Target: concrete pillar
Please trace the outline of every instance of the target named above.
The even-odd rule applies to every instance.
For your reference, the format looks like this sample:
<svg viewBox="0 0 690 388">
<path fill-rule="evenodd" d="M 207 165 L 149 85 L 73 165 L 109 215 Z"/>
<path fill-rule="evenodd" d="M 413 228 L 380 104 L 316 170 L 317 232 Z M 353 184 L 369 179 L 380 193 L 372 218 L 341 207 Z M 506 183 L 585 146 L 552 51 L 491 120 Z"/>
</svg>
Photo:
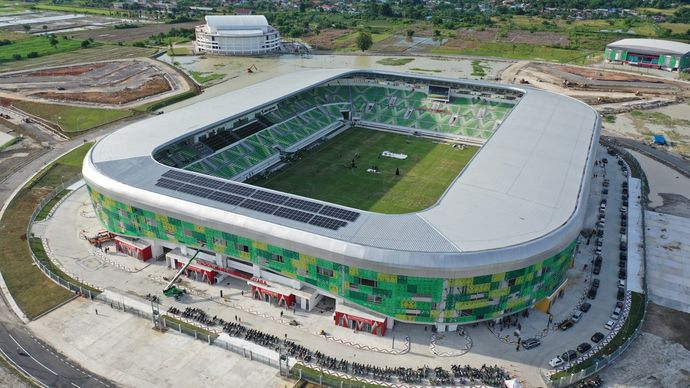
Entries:
<svg viewBox="0 0 690 388">
<path fill-rule="evenodd" d="M 253 275 L 258 278 L 262 277 L 261 276 L 261 268 L 259 265 L 255 264 L 254 263 L 252 267 L 253 271 Z"/>
<path fill-rule="evenodd" d="M 456 331 L 458 326 L 457 324 L 449 324 L 447 325 L 448 331 Z"/>
<path fill-rule="evenodd" d="M 307 304 L 308 298 L 304 298 L 298 297 L 300 304 L 300 308 L 304 310 L 307 310 Z"/>
<path fill-rule="evenodd" d="M 392 317 L 387 317 L 386 322 L 386 328 L 389 329 L 393 329 L 395 321 Z"/>
<path fill-rule="evenodd" d="M 163 256 L 163 247 L 160 241 L 153 239 L 143 239 L 146 241 L 151 245 L 152 255 L 153 259 L 157 259 Z"/>
<path fill-rule="evenodd" d="M 222 254 L 218 253 L 216 253 L 215 258 L 215 264 L 219 266 L 224 268 L 225 267 L 224 262 L 224 257 Z"/>
<path fill-rule="evenodd" d="M 188 250 L 187 246 L 183 245 L 181 245 L 180 248 L 181 254 L 187 256 L 188 254 Z"/>
</svg>

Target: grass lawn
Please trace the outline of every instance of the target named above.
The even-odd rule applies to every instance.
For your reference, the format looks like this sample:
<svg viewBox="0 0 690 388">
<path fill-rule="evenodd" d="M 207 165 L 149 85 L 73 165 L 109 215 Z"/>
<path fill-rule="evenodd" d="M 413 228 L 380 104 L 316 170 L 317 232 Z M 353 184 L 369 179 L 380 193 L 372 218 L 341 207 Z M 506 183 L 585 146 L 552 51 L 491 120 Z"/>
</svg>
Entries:
<svg viewBox="0 0 690 388">
<path fill-rule="evenodd" d="M 191 49 L 187 47 L 174 47 L 176 48 L 168 49 L 167 51 L 167 55 L 170 56 L 188 56 L 193 54 Z"/>
<path fill-rule="evenodd" d="M 40 56 L 42 56 L 77 50 L 81 48 L 81 41 L 59 38 L 57 46 L 55 48 L 51 46 L 49 40 L 45 37 L 31 37 L 31 38 L 13 41 L 12 45 L 0 46 L 0 62 L 16 61 L 14 60 L 13 55 L 17 54 L 21 55 L 22 59 L 26 59 L 29 52 L 36 52 Z"/>
<path fill-rule="evenodd" d="M 359 128 L 351 128 L 313 151 L 306 154 L 302 159 L 266 178 L 256 178 L 248 183 L 365 210 L 396 214 L 423 210 L 433 205 L 479 148 L 467 147 L 463 150 L 428 139 Z M 404 160 L 379 156 L 384 151 L 407 154 L 408 158 Z M 378 166 L 380 173 L 369 173 L 366 169 Z M 355 160 L 356 168 L 351 168 L 351 161 L 356 154 L 361 155 Z M 400 169 L 400 176 L 396 176 L 396 168 Z"/>
<path fill-rule="evenodd" d="M 384 65 L 395 66 L 401 66 L 406 64 L 414 60 L 414 58 L 384 58 L 382 59 L 377 61 L 376 63 Z"/>
<path fill-rule="evenodd" d="M 472 61 L 472 76 L 483 77 L 486 75 L 486 70 L 488 67 L 484 64 L 482 62 L 478 61 L 474 60 L 476 61 Z"/>
<path fill-rule="evenodd" d="M 92 143 L 83 145 L 47 167 L 23 188 L 7 209 L 0 223 L 0 269 L 9 289 L 20 308 L 31 319 L 69 299 L 73 294 L 56 284 L 42 273 L 34 264 L 30 255 L 29 246 L 27 242 L 26 229 L 31 215 L 41 198 L 47 195 L 64 180 L 67 180 L 81 172 L 81 162 Z M 41 254 L 42 247 L 38 247 L 34 241 L 37 253 Z"/>
<path fill-rule="evenodd" d="M 196 96 L 196 91 L 188 91 L 186 92 L 180 93 L 166 98 L 161 100 L 155 101 L 136 107 L 134 110 L 138 112 L 150 112 L 155 111 L 164 107 L 184 100 Z"/>
<path fill-rule="evenodd" d="M 132 112 L 125 110 L 78 107 L 64 105 L 37 103 L 25 101 L 13 101 L 12 105 L 28 113 L 42 118 L 46 120 L 60 125 L 64 132 L 80 132 L 98 126 L 119 120 L 132 115 Z"/>
<path fill-rule="evenodd" d="M 207 83 L 224 77 L 224 74 L 218 73 L 211 73 L 194 71 L 190 71 L 190 74 L 195 81 L 201 84 Z"/>
<path fill-rule="evenodd" d="M 108 16 L 109 15 L 117 15 L 118 12 L 108 9 L 100 8 L 84 7 L 80 7 L 65 5 L 41 4 L 34 4 L 32 8 L 49 11 L 57 11 L 71 13 L 82 13 L 102 15 Z"/>
<path fill-rule="evenodd" d="M 64 197 L 71 191 L 69 190 L 64 190 L 50 200 L 38 213 L 35 218 L 36 221 L 41 221 L 45 219 L 48 215 L 54 206 Z"/>
<path fill-rule="evenodd" d="M 595 54 L 599 54 L 599 51 L 583 50 L 573 50 L 520 43 L 498 42 L 494 41 L 492 42 L 480 42 L 478 47 L 463 49 L 446 48 L 442 47 L 433 49 L 431 53 L 440 54 L 448 54 L 478 56 L 482 56 L 499 57 L 515 59 L 526 59 L 550 61 L 562 63 L 582 63 L 588 55 Z"/>
</svg>

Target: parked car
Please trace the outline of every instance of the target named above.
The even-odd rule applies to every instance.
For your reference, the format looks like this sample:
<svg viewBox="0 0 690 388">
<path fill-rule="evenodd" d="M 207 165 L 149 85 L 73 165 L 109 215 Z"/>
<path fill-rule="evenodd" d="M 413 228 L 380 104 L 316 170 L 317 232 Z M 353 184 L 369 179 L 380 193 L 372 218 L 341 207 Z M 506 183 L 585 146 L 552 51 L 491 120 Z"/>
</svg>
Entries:
<svg viewBox="0 0 690 388">
<path fill-rule="evenodd" d="M 619 268 L 622 268 L 626 266 L 627 262 L 626 260 L 622 259 L 620 260 L 619 261 Z"/>
<path fill-rule="evenodd" d="M 595 262 L 594 265 L 597 266 L 601 266 L 603 259 L 603 257 L 602 256 L 598 256 L 595 258 Z"/>
<path fill-rule="evenodd" d="M 599 290 L 595 287 L 591 287 L 588 292 L 588 295 L 587 295 L 589 299 L 595 299 L 597 294 L 597 290 Z"/>
<path fill-rule="evenodd" d="M 619 287 L 617 293 L 617 300 L 620 301 L 624 300 L 625 296 L 625 288 L 621 287 Z"/>
<path fill-rule="evenodd" d="M 593 274 L 598 275 L 600 274 L 601 268 L 600 266 L 595 266 L 593 269 Z"/>
<path fill-rule="evenodd" d="M 619 279 L 618 283 L 618 287 L 620 288 L 624 288 L 626 283 L 625 280 L 623 280 Z"/>
<path fill-rule="evenodd" d="M 576 348 L 579 353 L 582 354 L 583 354 L 590 350 L 592 347 L 589 343 L 585 342 L 583 342 Z"/>
<path fill-rule="evenodd" d="M 564 362 L 559 355 L 549 361 L 549 365 L 553 368 L 557 368 L 563 365 L 564 363 Z"/>
<path fill-rule="evenodd" d="M 589 311 L 591 307 L 591 304 L 586 302 L 580 305 L 580 311 L 585 312 L 585 313 Z"/>
<path fill-rule="evenodd" d="M 562 360 L 565 361 L 572 361 L 576 359 L 578 354 L 575 350 L 568 350 L 561 355 Z"/>
<path fill-rule="evenodd" d="M 618 278 L 620 279 L 624 279 L 624 281 L 627 277 L 626 271 L 625 268 L 620 268 L 622 269 L 619 269 Z"/>
<path fill-rule="evenodd" d="M 571 317 L 570 319 L 574 322 L 576 323 L 577 322 L 580 320 L 583 314 L 583 312 L 581 311 L 576 311 Z"/>
<path fill-rule="evenodd" d="M 627 253 L 626 251 L 622 251 L 621 253 L 620 251 L 619 258 L 622 259 L 627 259 Z"/>
<path fill-rule="evenodd" d="M 574 323 L 569 319 L 567 319 L 559 324 L 559 328 L 563 331 L 565 331 L 572 327 L 573 327 Z"/>
<path fill-rule="evenodd" d="M 618 308 L 615 308 L 611 316 L 611 319 L 616 320 L 618 320 L 620 317 L 621 309 L 617 307 Z"/>
<path fill-rule="evenodd" d="M 597 287 L 601 286 L 600 285 L 600 279 L 598 278 L 594 278 L 592 281 L 592 286 Z"/>
<path fill-rule="evenodd" d="M 607 195 L 608 193 L 608 189 L 603 189 L 602 192 L 603 195 Z"/>
<path fill-rule="evenodd" d="M 522 345 L 525 350 L 531 349 L 540 345 L 540 340 L 539 340 L 535 338 L 529 338 L 523 341 L 522 340 Z"/>
<path fill-rule="evenodd" d="M 605 337 L 604 334 L 600 333 L 601 332 L 597 332 L 590 338 L 592 342 L 597 343 L 599 342 Z"/>
<path fill-rule="evenodd" d="M 609 330 L 611 330 L 615 325 L 615 321 L 611 320 L 609 320 L 605 323 L 604 327 Z"/>
</svg>

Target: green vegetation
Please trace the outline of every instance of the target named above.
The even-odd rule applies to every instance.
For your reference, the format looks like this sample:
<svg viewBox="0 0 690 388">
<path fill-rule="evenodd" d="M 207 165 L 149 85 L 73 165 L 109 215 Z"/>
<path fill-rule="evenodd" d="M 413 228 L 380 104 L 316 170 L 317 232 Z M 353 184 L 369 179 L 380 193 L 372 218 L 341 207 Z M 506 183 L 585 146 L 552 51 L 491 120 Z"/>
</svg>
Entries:
<svg viewBox="0 0 690 388">
<path fill-rule="evenodd" d="M 295 364 L 290 371 L 291 376 L 296 379 L 302 377 L 303 380 L 309 381 L 313 381 L 317 383 L 321 382 L 323 387 L 346 387 L 369 388 L 378 388 L 383 386 L 372 383 L 361 382 L 354 380 L 322 373 L 319 371 L 301 364 Z"/>
<path fill-rule="evenodd" d="M 71 298 L 73 294 L 56 284 L 42 273 L 39 268 L 35 266 L 31 257 L 27 240 L 26 232 L 30 217 L 40 200 L 51 192 L 64 180 L 68 180 L 81 172 L 81 162 L 93 143 L 88 143 L 79 147 L 50 165 L 43 170 L 23 188 L 9 205 L 0 223 L 0 270 L 14 299 L 25 314 L 32 319 Z M 34 241 L 32 245 L 39 254 L 43 255 L 41 246 Z"/>
<path fill-rule="evenodd" d="M 54 197 L 45 205 L 41 209 L 38 213 L 35 218 L 36 221 L 41 221 L 45 219 L 58 202 L 70 192 L 70 190 L 63 190 Z"/>
<path fill-rule="evenodd" d="M 683 126 L 687 127 L 690 126 L 690 120 L 680 119 L 676 119 L 669 116 L 665 114 L 660 112 L 656 112 L 642 111 L 635 110 L 630 112 L 629 114 L 633 119 L 646 121 L 652 124 L 669 127 L 678 126 Z"/>
<path fill-rule="evenodd" d="M 188 91 L 157 101 L 151 102 L 135 108 L 135 111 L 140 112 L 152 112 L 162 108 L 195 96 L 197 94 L 193 91 Z"/>
<path fill-rule="evenodd" d="M 36 4 L 31 6 L 34 9 L 48 11 L 57 11 L 71 13 L 81 13 L 101 15 L 110 16 L 108 15 L 113 15 L 113 11 L 109 9 L 88 7 L 83 7 L 67 5 L 45 4 Z"/>
<path fill-rule="evenodd" d="M 384 58 L 376 62 L 377 63 L 382 65 L 395 66 L 402 66 L 413 61 L 415 59 L 413 58 Z"/>
<path fill-rule="evenodd" d="M 14 41 L 10 44 L 0 46 L 0 63 L 17 60 L 14 54 L 24 57 L 32 57 L 28 55 L 35 52 L 35 56 L 41 56 L 65 52 L 73 51 L 81 48 L 81 41 L 69 39 L 59 39 L 56 37 L 51 38 L 45 37 L 31 37 L 26 39 Z"/>
<path fill-rule="evenodd" d="M 471 63 L 473 69 L 471 75 L 473 76 L 480 77 L 484 77 L 486 74 L 486 69 L 488 69 L 488 66 L 484 65 L 482 62 L 475 60 Z"/>
<path fill-rule="evenodd" d="M 434 72 L 439 73 L 443 71 L 444 70 L 436 69 L 430 69 L 420 68 L 415 67 L 409 69 L 413 71 L 426 72 Z"/>
<path fill-rule="evenodd" d="M 612 124 L 616 122 L 616 116 L 614 115 L 605 115 L 603 118 L 604 122 L 606 123 L 610 123 Z"/>
<path fill-rule="evenodd" d="M 358 33 L 356 40 L 356 47 L 362 51 L 367 51 L 373 44 L 373 40 L 371 34 L 367 32 L 362 31 Z"/>
<path fill-rule="evenodd" d="M 200 84 L 204 84 L 218 79 L 222 79 L 225 75 L 221 73 L 213 73 L 194 71 L 189 71 L 190 74 L 194 80 Z"/>
<path fill-rule="evenodd" d="M 577 50 L 534 45 L 522 43 L 515 43 L 492 41 L 487 42 L 480 42 L 478 47 L 463 49 L 448 48 L 442 47 L 432 49 L 432 53 L 441 54 L 466 55 L 475 56 L 501 57 L 515 59 L 529 59 L 549 61 L 564 63 L 585 63 L 588 56 L 593 55 L 599 55 L 600 51 L 586 50 Z"/>
<path fill-rule="evenodd" d="M 258 177 L 250 182 L 256 185 L 361 209 L 384 213 L 405 213 L 426 209 L 434 204 L 452 181 L 477 151 L 476 147 L 457 148 L 428 139 L 358 128 L 351 128 L 291 165 L 265 178 Z M 407 154 L 407 159 L 403 160 L 380 156 L 383 151 Z M 379 172 L 371 173 L 366 169 L 378 167 Z M 351 168 L 353 158 L 356 168 Z"/>
<path fill-rule="evenodd" d="M 174 47 L 176 48 L 168 49 L 167 52 L 166 52 L 168 56 L 186 56 L 193 55 L 192 51 L 190 48 L 186 47 Z"/>
<path fill-rule="evenodd" d="M 64 132 L 68 133 L 84 131 L 95 127 L 113 122 L 132 115 L 132 112 L 124 110 L 108 109 L 77 107 L 64 105 L 36 103 L 27 101 L 13 101 L 12 105 L 21 110 L 59 125 Z"/>
<path fill-rule="evenodd" d="M 567 370 L 556 373 L 550 377 L 554 380 L 570 374 L 576 373 L 593 365 L 595 361 L 609 355 L 619 348 L 626 340 L 631 337 L 640 324 L 645 312 L 645 298 L 644 294 L 633 292 L 631 294 L 632 299 L 630 312 L 626 321 L 622 328 L 608 344 L 598 352 L 583 362 Z"/>
</svg>

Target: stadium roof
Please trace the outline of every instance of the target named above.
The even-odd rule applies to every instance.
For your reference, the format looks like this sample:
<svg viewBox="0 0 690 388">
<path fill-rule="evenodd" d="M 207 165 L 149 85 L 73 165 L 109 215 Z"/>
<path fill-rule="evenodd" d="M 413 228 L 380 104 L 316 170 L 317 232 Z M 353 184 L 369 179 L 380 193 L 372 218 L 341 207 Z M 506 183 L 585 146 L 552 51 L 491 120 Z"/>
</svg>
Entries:
<svg viewBox="0 0 690 388">
<path fill-rule="evenodd" d="M 642 53 L 665 54 L 669 54 L 684 55 L 690 53 L 690 44 L 679 42 L 666 40 L 630 38 L 631 39 L 624 39 L 611 43 L 606 46 L 609 48 L 616 48 L 639 51 Z"/>
<path fill-rule="evenodd" d="M 262 15 L 210 15 L 205 17 L 208 28 L 212 31 L 229 30 L 242 30 L 247 29 L 256 30 L 257 28 L 261 29 L 269 26 L 266 18 Z"/>
<path fill-rule="evenodd" d="M 288 74 L 129 125 L 103 138 L 90 152 L 84 165 L 84 175 L 89 184 L 114 198 L 191 220 L 203 220 L 203 224 L 229 232 L 240 231 L 245 236 L 299 251 L 305 246 L 314 247 L 308 254 L 340 261 L 343 256 L 366 262 L 373 269 L 394 265 L 400 268 L 424 268 L 427 274 L 465 266 L 477 269 L 482 266 L 496 267 L 497 263 L 524 264 L 556 253 L 576 238 L 581 228 L 593 161 L 590 157 L 599 135 L 599 117 L 592 108 L 572 98 L 536 89 L 511 87 L 479 81 L 443 79 L 447 81 L 515 89 L 525 93 L 515 108 L 433 207 L 417 213 L 391 215 L 358 210 L 360 218 L 337 230 L 330 230 L 182 193 L 176 193 L 154 186 L 156 179 L 171 168 L 155 161 L 151 156 L 155 149 L 235 116 L 247 113 L 321 83 L 356 73 L 405 76 L 433 82 L 437 77 L 366 70 L 335 70 L 323 69 Z"/>
</svg>

